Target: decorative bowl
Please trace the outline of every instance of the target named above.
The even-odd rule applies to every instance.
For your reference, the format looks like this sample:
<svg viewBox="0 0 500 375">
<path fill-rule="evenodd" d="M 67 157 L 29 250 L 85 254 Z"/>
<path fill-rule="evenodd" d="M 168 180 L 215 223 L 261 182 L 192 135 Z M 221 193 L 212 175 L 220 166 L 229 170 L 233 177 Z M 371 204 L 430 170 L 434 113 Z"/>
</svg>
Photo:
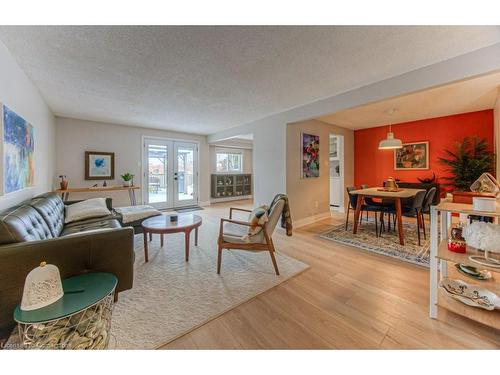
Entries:
<svg viewBox="0 0 500 375">
<path fill-rule="evenodd" d="M 461 280 L 447 278 L 443 278 L 438 285 L 450 296 L 467 305 L 492 311 L 496 308 L 500 309 L 500 298 L 494 293 L 488 290 L 478 286 L 470 284 L 468 284 Z"/>
</svg>

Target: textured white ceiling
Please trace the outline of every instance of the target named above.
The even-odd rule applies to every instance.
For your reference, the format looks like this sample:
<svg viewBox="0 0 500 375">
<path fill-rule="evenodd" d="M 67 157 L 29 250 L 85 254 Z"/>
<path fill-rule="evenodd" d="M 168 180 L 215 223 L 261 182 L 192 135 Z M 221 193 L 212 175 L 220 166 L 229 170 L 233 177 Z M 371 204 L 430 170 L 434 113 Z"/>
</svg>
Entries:
<svg viewBox="0 0 500 375">
<path fill-rule="evenodd" d="M 399 97 L 341 111 L 317 119 L 321 121 L 352 129 L 361 129 L 384 125 L 391 123 L 400 123 L 461 113 L 471 112 L 493 108 L 499 94 L 500 84 L 500 73 L 487 75 Z M 390 109 L 395 109 L 394 113 L 390 113 Z"/>
<path fill-rule="evenodd" d="M 397 75 L 499 42 L 500 28 L 496 26 L 464 27 L 397 27 L 203 26 L 5 26 L 0 28 L 0 38 L 38 88 L 55 114 L 60 116 L 204 134 L 209 134 Z"/>
</svg>

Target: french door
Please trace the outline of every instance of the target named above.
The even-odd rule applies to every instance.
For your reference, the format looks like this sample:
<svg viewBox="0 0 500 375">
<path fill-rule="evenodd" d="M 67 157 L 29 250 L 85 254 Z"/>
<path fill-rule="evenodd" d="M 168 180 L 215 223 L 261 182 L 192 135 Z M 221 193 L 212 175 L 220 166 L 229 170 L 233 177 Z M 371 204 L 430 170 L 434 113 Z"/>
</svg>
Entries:
<svg viewBox="0 0 500 375">
<path fill-rule="evenodd" d="M 198 205 L 198 145 L 195 143 L 153 138 L 144 138 L 143 175 L 143 201 L 148 204 L 158 208 L 173 208 Z"/>
</svg>

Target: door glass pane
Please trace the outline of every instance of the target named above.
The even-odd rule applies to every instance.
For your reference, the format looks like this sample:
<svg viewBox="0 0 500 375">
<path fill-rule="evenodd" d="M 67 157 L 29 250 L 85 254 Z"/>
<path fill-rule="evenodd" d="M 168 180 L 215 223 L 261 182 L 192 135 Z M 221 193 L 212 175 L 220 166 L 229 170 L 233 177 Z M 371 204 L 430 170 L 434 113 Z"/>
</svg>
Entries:
<svg viewBox="0 0 500 375">
<path fill-rule="evenodd" d="M 167 202 L 168 198 L 167 179 L 168 154 L 166 145 L 155 145 L 149 144 L 148 149 L 148 203 L 156 203 Z"/>
<path fill-rule="evenodd" d="M 178 201 L 186 200 L 194 199 L 193 192 L 194 194 L 194 151 L 192 148 L 182 147 L 177 147 L 177 166 L 178 168 L 177 173 L 178 195 Z"/>
</svg>

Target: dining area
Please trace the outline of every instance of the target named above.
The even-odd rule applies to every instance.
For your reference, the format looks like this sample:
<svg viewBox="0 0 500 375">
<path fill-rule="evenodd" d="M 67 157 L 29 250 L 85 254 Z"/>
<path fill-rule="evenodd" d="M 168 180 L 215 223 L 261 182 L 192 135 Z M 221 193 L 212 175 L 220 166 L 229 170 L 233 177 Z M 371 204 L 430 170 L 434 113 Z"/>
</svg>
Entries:
<svg viewBox="0 0 500 375">
<path fill-rule="evenodd" d="M 352 219 L 352 235 L 356 235 L 364 221 L 376 224 L 374 237 L 382 237 L 386 232 L 396 231 L 399 245 L 405 246 L 405 231 L 417 231 L 418 247 L 422 246 L 422 239 L 427 240 L 425 220 L 425 214 L 428 214 L 436 195 L 436 187 L 432 186 L 419 188 L 401 187 L 390 177 L 381 187 L 370 187 L 362 184 L 360 188 L 352 187 L 346 187 L 349 200 L 347 210 L 345 230 L 350 230 L 348 220 Z M 403 224 L 404 221 L 409 222 L 408 226 Z"/>
</svg>

